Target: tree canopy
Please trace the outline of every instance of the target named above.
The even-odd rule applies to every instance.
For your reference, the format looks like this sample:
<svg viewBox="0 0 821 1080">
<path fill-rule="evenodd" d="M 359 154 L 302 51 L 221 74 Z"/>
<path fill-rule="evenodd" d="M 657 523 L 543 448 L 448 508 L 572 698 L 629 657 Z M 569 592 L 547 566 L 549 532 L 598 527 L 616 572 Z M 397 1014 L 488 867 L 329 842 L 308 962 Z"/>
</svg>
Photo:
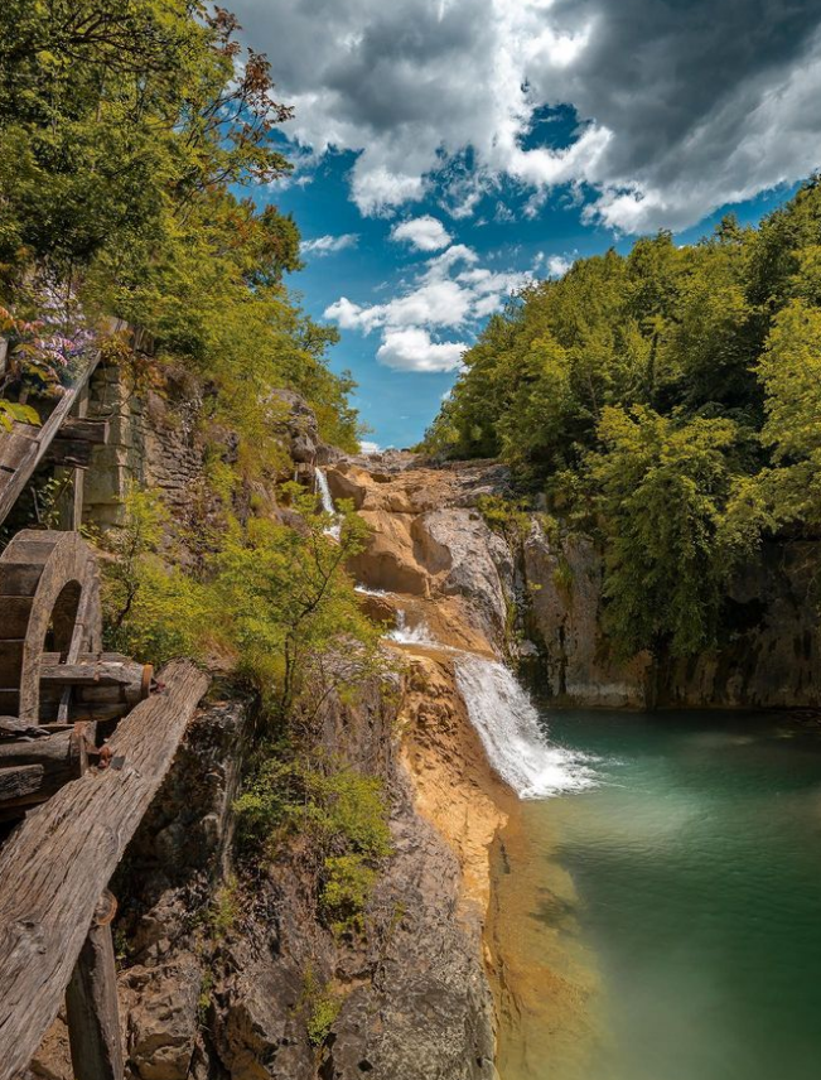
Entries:
<svg viewBox="0 0 821 1080">
<path fill-rule="evenodd" d="M 11 320 L 40 320 L 46 297 L 66 297 L 66 323 L 115 315 L 152 333 L 161 358 L 179 361 L 214 385 L 224 417 L 254 448 L 266 427 L 267 400 L 271 387 L 287 387 L 301 393 L 316 408 L 324 436 L 352 450 L 357 442 L 357 419 L 346 398 L 353 383 L 330 373 L 325 354 L 336 333 L 316 326 L 301 312 L 283 283 L 285 273 L 300 269 L 298 226 L 271 205 L 258 208 L 241 187 L 271 183 L 291 171 L 276 130 L 292 113 L 276 99 L 266 57 L 238 45 L 236 18 L 199 0 L 9 0 L 0 7 L 0 303 Z M 40 387 L 43 373 L 23 364 L 18 373 Z"/>
<path fill-rule="evenodd" d="M 578 261 L 562 279 L 534 283 L 491 320 L 465 359 L 465 368 L 425 438 L 427 449 L 450 456 L 499 456 L 509 463 L 523 488 L 545 493 L 552 508 L 566 521 L 601 537 L 606 558 L 606 625 L 618 646 L 628 653 L 646 647 L 690 654 L 715 642 L 727 578 L 762 536 L 790 528 L 791 534 L 817 537 L 821 520 L 821 188 L 815 177 L 757 228 L 743 228 L 730 216 L 697 245 L 678 247 L 668 232 L 639 240 L 625 257 L 614 251 Z"/>
</svg>

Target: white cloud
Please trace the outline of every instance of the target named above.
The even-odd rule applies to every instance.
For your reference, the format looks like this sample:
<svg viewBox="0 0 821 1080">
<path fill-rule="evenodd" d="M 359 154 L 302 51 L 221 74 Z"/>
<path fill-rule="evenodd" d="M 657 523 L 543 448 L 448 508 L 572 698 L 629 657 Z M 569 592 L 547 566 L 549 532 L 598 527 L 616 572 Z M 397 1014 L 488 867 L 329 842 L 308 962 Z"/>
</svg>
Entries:
<svg viewBox="0 0 821 1080">
<path fill-rule="evenodd" d="M 382 452 L 382 448 L 378 443 L 367 440 L 360 440 L 360 449 L 363 454 L 368 455 L 374 455 Z"/>
<path fill-rule="evenodd" d="M 381 331 L 382 342 L 377 352 L 377 360 L 389 367 L 422 372 L 447 371 L 458 367 L 462 353 L 468 346 L 465 341 L 440 341 L 441 334 L 458 332 L 472 336 L 482 319 L 501 309 L 509 295 L 520 290 L 531 278 L 530 272 L 497 272 L 478 265 L 479 257 L 473 249 L 463 244 L 452 244 L 447 250 L 417 264 L 417 272 L 403 292 L 382 304 L 361 305 L 344 296 L 325 309 L 325 317 L 335 321 L 343 330 L 355 330 L 367 335 L 377 329 Z"/>
<path fill-rule="evenodd" d="M 561 255 L 553 255 L 548 258 L 546 262 L 547 270 L 550 277 L 559 278 L 563 277 L 571 268 L 575 260 L 569 258 Z"/>
<path fill-rule="evenodd" d="M 529 213 L 540 213 L 544 195 L 558 185 L 582 186 L 594 199 L 587 216 L 624 232 L 686 227 L 721 205 L 745 199 L 765 189 L 806 176 L 819 164 L 821 69 L 821 13 L 816 0 L 754 0 L 723 4 L 705 0 L 673 5 L 655 0 L 382 0 L 313 0 L 311 4 L 269 0 L 234 0 L 251 42 L 269 54 L 280 98 L 296 106 L 295 118 L 285 128 L 298 148 L 319 156 L 332 147 L 358 155 L 350 174 L 351 196 L 364 214 L 388 214 L 431 193 L 455 216 L 472 214 L 480 197 L 508 179 L 530 193 Z M 580 119 L 576 129 L 538 122 L 557 102 L 571 105 Z"/>
<path fill-rule="evenodd" d="M 446 372 L 456 369 L 460 365 L 462 356 L 468 345 L 464 342 L 452 342 L 438 343 L 433 341 L 430 334 L 427 330 L 415 327 L 399 330 L 390 329 L 385 332 L 383 342 L 377 353 L 378 360 L 386 366 L 399 370 L 419 372 Z"/>
<path fill-rule="evenodd" d="M 451 238 L 441 221 L 429 215 L 425 215 L 397 224 L 391 231 L 391 238 L 395 241 L 407 241 L 417 250 L 425 252 L 432 252 L 447 247 L 451 242 Z"/>
<path fill-rule="evenodd" d="M 344 234 L 339 236 L 327 235 L 312 239 L 303 241 L 300 246 L 301 255 L 315 255 L 319 257 L 323 257 L 357 246 L 359 238 L 358 234 Z"/>
</svg>

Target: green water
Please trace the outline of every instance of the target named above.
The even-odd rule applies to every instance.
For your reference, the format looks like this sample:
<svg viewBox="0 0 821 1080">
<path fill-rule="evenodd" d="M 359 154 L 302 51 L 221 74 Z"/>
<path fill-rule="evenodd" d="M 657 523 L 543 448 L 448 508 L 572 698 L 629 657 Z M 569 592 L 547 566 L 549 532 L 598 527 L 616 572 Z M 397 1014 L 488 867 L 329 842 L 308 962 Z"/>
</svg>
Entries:
<svg viewBox="0 0 821 1080">
<path fill-rule="evenodd" d="M 572 1002 L 572 1023 L 555 1009 L 544 1017 L 533 1011 L 502 1036 L 502 1080 L 817 1080 L 821 1075 L 821 736 L 784 721 L 714 714 L 693 716 L 550 712 L 550 740 L 595 756 L 599 787 L 523 807 L 527 860 L 509 859 L 499 870 L 500 921 L 507 909 L 523 922 L 519 959 L 535 971 L 564 964 L 569 985 L 584 989 Z M 544 994 L 562 997 L 544 974 Z"/>
</svg>

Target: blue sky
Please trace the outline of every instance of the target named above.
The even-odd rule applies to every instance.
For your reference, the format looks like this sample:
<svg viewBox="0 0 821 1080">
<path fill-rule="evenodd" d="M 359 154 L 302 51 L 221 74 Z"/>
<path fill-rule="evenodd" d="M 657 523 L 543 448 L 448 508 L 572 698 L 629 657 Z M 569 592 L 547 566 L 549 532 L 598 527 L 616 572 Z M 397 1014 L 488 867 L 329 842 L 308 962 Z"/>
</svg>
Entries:
<svg viewBox="0 0 821 1080">
<path fill-rule="evenodd" d="M 339 325 L 343 340 L 333 351 L 332 368 L 351 370 L 359 385 L 356 402 L 377 444 L 404 446 L 419 440 L 456 375 L 460 353 L 509 294 L 529 278 L 560 274 L 574 259 L 614 246 L 625 252 L 641 234 L 669 227 L 682 244 L 700 238 L 730 207 L 744 223 L 759 220 L 820 164 L 821 8 L 801 0 L 692 0 L 685 6 L 658 0 L 390 0 L 234 0 L 248 43 L 269 55 L 279 97 L 295 106 L 295 118 L 284 129 L 296 170 L 291 181 L 255 196 L 294 214 L 304 238 L 306 269 L 289 280 L 312 317 Z"/>
</svg>

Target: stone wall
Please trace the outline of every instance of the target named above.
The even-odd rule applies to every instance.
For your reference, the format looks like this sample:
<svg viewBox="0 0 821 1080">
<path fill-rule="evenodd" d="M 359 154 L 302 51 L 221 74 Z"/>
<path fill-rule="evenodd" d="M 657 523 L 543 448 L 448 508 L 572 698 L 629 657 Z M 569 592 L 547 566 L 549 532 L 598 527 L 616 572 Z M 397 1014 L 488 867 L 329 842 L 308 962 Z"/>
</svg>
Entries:
<svg viewBox="0 0 821 1080">
<path fill-rule="evenodd" d="M 85 477 L 83 508 L 84 521 L 105 528 L 122 524 L 123 500 L 132 484 L 161 493 L 172 514 L 188 513 L 194 494 L 203 481 L 204 448 L 196 425 L 203 403 L 202 389 L 193 379 L 171 376 L 163 396 L 154 391 L 135 388 L 133 375 L 127 367 L 101 365 L 95 373 L 90 386 L 88 414 L 92 417 L 109 419 L 110 437 L 107 445 L 95 448 L 91 466 Z"/>
</svg>

